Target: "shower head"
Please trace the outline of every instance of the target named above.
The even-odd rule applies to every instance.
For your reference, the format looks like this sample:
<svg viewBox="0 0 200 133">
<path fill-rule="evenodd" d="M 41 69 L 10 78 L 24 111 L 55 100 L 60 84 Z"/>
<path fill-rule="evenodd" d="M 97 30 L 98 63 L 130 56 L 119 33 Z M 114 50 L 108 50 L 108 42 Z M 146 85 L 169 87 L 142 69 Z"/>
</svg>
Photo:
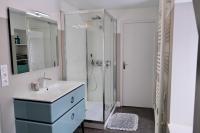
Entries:
<svg viewBox="0 0 200 133">
<path fill-rule="evenodd" d="M 101 17 L 97 15 L 91 18 L 93 20 L 101 20 Z"/>
</svg>

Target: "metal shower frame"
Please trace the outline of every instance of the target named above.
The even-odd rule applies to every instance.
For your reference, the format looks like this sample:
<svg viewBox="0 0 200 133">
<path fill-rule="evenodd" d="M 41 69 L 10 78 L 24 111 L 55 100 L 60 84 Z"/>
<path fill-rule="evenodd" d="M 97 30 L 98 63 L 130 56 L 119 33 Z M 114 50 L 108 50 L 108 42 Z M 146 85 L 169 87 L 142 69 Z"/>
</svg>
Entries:
<svg viewBox="0 0 200 133">
<path fill-rule="evenodd" d="M 117 32 L 117 20 L 104 9 L 99 9 L 97 10 L 81 10 L 66 12 L 62 14 L 66 15 L 81 14 L 92 13 L 99 12 L 97 13 L 102 13 L 103 15 L 102 22 L 103 20 L 103 26 L 104 28 L 105 23 L 104 19 L 105 14 L 109 16 L 110 18 L 116 22 L 116 34 Z M 106 119 L 105 116 L 105 60 L 104 62 L 105 58 L 104 54 L 105 52 L 105 34 L 104 34 L 103 41 L 103 48 L 102 46 L 103 52 L 103 61 L 102 65 L 103 71 L 103 78 L 102 76 L 103 80 L 102 79 L 103 83 L 103 122 L 98 121 L 94 121 L 90 120 L 88 121 L 95 122 L 96 122 L 104 124 L 106 121 L 108 117 Z M 114 109 L 117 102 L 117 88 L 116 85 L 113 85 L 113 90 L 114 88 L 113 94 L 114 105 L 112 107 L 111 112 L 110 110 L 109 115 L 113 110 Z M 114 69 L 114 66 L 113 68 L 113 72 L 114 70 L 113 74 L 116 73 L 117 73 L 117 69 Z M 115 52 L 112 54 L 116 53 L 116 49 L 117 47 L 115 43 L 114 51 Z M 86 58 L 86 68 L 89 69 L 88 68 L 87 57 Z M 66 64 L 67 62 L 66 57 L 64 57 L 64 63 Z M 117 78 L 113 78 L 113 81 L 115 84 L 116 82 L 117 84 L 116 80 L 115 82 L 114 81 Z M 66 21 L 67 21 L 65 17 L 64 18 L 64 26 Z M 116 44 L 117 42 L 117 37 L 114 39 L 116 39 L 115 42 Z M 103 34 L 104 32 L 105 33 L 105 29 L 103 28 Z M 87 50 L 86 52 L 86 56 L 88 56 Z M 86 41 L 86 48 L 88 47 Z M 66 45 L 65 44 L 64 49 L 66 49 Z M 113 61 L 114 59 L 118 60 L 116 59 L 118 58 L 114 57 Z M 66 29 L 64 34 L 66 35 Z M 63 52 L 66 53 L 66 51 Z M 112 55 L 115 56 L 116 56 L 117 55 Z M 114 91 L 115 91 L 116 91 L 115 94 Z M 65 25 L 64 28 L 65 30 Z M 114 62 L 116 62 L 115 60 Z M 65 67 L 64 69 L 66 69 Z M 88 72 L 88 70 L 86 71 Z M 87 39 L 86 40 L 87 42 Z M 65 71 L 66 73 L 66 70 Z M 88 76 L 87 77 L 88 79 Z"/>
</svg>

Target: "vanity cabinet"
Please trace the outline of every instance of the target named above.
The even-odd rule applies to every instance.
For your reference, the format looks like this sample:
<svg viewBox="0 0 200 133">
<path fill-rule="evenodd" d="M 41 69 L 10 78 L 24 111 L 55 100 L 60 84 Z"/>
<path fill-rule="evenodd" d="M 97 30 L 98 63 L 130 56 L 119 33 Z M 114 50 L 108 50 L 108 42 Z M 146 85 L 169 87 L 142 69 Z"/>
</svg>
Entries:
<svg viewBox="0 0 200 133">
<path fill-rule="evenodd" d="M 16 133 L 73 133 L 74 130 L 84 121 L 85 115 L 85 98 L 84 100 L 85 86 L 83 85 L 68 93 L 56 100 L 52 102 L 36 101 L 20 99 L 14 99 L 14 104 L 16 123 Z"/>
</svg>

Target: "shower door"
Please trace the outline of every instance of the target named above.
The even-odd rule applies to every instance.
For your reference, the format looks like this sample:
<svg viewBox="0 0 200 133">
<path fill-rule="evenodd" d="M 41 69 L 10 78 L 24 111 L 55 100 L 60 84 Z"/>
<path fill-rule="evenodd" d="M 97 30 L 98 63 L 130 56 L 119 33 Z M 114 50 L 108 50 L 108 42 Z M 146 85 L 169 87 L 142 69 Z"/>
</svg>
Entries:
<svg viewBox="0 0 200 133">
<path fill-rule="evenodd" d="M 92 13 L 93 12 L 84 15 L 88 17 L 86 21 L 88 26 L 87 25 L 86 34 L 86 40 L 87 66 L 87 86 L 88 84 L 87 93 L 88 97 L 87 98 L 87 108 L 86 119 L 89 120 L 103 122 L 103 40 L 104 36 L 103 29 L 103 21 L 102 16 L 103 16 L 101 12 L 97 13 L 96 12 Z"/>
<path fill-rule="evenodd" d="M 103 123 L 105 122 L 110 114 L 114 106 L 116 99 L 116 64 L 116 52 L 115 47 L 116 41 L 116 22 L 105 10 L 98 11 L 80 11 L 69 13 L 65 15 L 65 62 L 64 66 L 66 73 L 66 80 L 82 81 L 86 83 L 86 120 L 93 121 L 97 121 Z"/>
<path fill-rule="evenodd" d="M 85 92 L 86 96 L 86 120 L 93 121 L 103 122 L 103 87 L 104 87 L 103 83 L 104 79 L 103 66 L 103 42 L 104 38 L 103 25 L 103 11 L 83 12 L 85 11 L 81 12 L 68 14 L 65 16 L 66 40 L 66 50 L 65 48 L 66 56 L 65 54 L 66 60 L 66 79 L 68 80 L 81 81 L 86 83 L 86 88 Z"/>
<path fill-rule="evenodd" d="M 105 12 L 104 17 L 104 117 L 105 119 L 103 120 L 107 120 L 108 117 L 111 112 L 115 102 L 114 101 L 114 65 L 114 29 L 114 20 L 110 15 Z"/>
</svg>

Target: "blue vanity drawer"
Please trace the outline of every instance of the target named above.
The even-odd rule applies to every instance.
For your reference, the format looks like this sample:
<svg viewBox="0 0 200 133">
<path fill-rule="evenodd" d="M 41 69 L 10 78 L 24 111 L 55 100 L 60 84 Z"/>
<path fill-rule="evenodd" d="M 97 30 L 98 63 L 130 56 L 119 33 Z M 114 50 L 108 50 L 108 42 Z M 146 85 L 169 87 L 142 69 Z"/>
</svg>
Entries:
<svg viewBox="0 0 200 133">
<path fill-rule="evenodd" d="M 73 132 L 83 121 L 85 117 L 85 101 L 83 100 L 79 103 L 68 112 L 65 114 L 53 124 L 47 124 L 35 122 L 26 121 L 24 120 L 20 120 L 16 119 L 16 133 L 73 133 Z"/>
<path fill-rule="evenodd" d="M 39 122 L 53 123 L 60 117 L 65 113 L 68 111 L 75 105 L 84 98 L 85 94 L 85 86 L 83 85 L 78 88 L 67 94 L 61 98 L 56 101 L 52 103 L 39 102 L 31 101 L 19 100 L 15 99 L 14 101 L 15 117 L 18 119 L 22 119 L 34 121 Z"/>
</svg>

